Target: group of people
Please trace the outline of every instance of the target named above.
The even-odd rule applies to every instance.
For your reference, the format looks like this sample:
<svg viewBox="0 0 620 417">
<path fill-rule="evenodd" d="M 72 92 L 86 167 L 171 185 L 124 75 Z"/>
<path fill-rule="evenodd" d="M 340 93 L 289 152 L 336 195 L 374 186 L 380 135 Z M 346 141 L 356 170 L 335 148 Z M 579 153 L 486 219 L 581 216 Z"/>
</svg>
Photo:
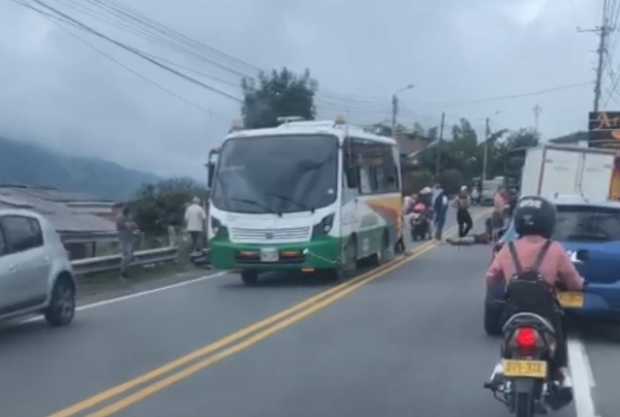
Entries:
<svg viewBox="0 0 620 417">
<path fill-rule="evenodd" d="M 412 214 L 417 213 L 423 216 L 428 223 L 429 231 L 429 235 L 434 235 L 435 239 L 440 240 L 442 237 L 443 229 L 445 224 L 449 203 L 448 196 L 440 185 L 438 184 L 431 189 L 430 187 L 424 187 L 418 194 L 414 194 L 410 196 L 405 196 L 403 207 L 403 214 L 406 222 L 410 224 Z"/>
<path fill-rule="evenodd" d="M 121 261 L 121 278 L 128 278 L 128 268 L 133 260 L 135 247 L 140 233 L 139 228 L 134 220 L 129 205 L 119 204 L 115 206 L 116 212 L 116 228 L 118 235 L 122 260 Z M 202 249 L 207 216 L 205 211 L 201 204 L 200 198 L 194 197 L 191 203 L 187 205 L 184 216 L 185 228 L 191 239 L 191 249 L 192 253 L 198 252 Z"/>
<path fill-rule="evenodd" d="M 434 230 L 434 236 L 436 240 L 441 240 L 443 235 L 443 230 L 446 222 L 449 205 L 449 200 L 448 195 L 440 184 L 436 184 L 433 188 L 425 187 L 417 194 L 405 197 L 403 210 L 406 221 L 409 222 L 410 216 L 413 212 L 423 212 L 427 217 L 429 222 Z M 469 193 L 467 186 L 462 186 L 459 193 L 452 204 L 456 209 L 456 217 L 459 229 L 459 237 L 466 237 L 473 227 L 473 220 L 470 213 L 470 209 L 472 204 L 472 198 Z"/>
</svg>

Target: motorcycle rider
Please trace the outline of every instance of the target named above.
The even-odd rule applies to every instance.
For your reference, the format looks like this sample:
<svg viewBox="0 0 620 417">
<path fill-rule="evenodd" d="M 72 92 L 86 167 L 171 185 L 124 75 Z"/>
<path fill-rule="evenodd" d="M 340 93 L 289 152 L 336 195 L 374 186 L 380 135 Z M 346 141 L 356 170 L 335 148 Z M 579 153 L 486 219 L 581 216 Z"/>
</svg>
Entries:
<svg viewBox="0 0 620 417">
<path fill-rule="evenodd" d="M 556 221 L 556 213 L 554 205 L 545 199 L 537 196 L 529 196 L 521 199 L 517 205 L 514 215 L 515 230 L 520 238 L 513 245 L 515 254 L 513 255 L 509 244 L 504 245 L 493 261 L 486 275 L 487 289 L 495 288 L 499 285 L 505 288 L 510 280 L 519 278 L 518 270 L 534 272 L 555 292 L 559 284 L 567 290 L 579 291 L 583 290 L 584 280 L 576 270 L 565 250 L 559 243 L 551 240 Z M 554 306 L 548 306 L 550 311 L 554 311 L 553 317 L 548 317 L 555 329 L 558 346 L 553 362 L 552 369 L 558 370 L 551 378 L 559 382 L 561 388 L 570 388 L 571 383 L 568 375 L 567 362 L 567 352 L 565 336 L 562 327 L 562 313 L 558 304 Z M 502 373 L 501 364 L 494 373 Z M 540 265 L 536 271 L 536 264 Z"/>
</svg>

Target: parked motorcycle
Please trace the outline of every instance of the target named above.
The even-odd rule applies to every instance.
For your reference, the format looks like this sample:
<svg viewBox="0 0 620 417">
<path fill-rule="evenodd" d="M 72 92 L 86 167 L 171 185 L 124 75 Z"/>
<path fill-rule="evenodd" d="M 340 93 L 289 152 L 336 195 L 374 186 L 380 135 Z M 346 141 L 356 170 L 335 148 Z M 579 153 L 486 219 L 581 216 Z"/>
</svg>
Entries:
<svg viewBox="0 0 620 417">
<path fill-rule="evenodd" d="M 411 217 L 411 233 L 413 241 L 419 240 L 423 240 L 431 237 L 431 230 L 430 225 L 429 212 L 425 204 L 418 203 L 414 208 Z"/>
</svg>

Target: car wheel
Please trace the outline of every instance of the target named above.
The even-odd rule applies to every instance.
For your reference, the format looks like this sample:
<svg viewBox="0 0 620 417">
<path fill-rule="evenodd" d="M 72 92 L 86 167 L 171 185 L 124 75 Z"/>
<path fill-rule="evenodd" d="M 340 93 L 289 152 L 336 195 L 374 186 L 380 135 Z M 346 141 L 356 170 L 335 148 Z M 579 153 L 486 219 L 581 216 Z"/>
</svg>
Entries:
<svg viewBox="0 0 620 417">
<path fill-rule="evenodd" d="M 48 323 L 53 326 L 61 326 L 68 325 L 73 319 L 75 312 L 75 288 L 68 278 L 59 278 L 56 282 L 52 291 L 50 304 L 45 311 L 44 315 Z"/>
<path fill-rule="evenodd" d="M 254 270 L 243 270 L 241 273 L 241 278 L 244 284 L 249 285 L 254 285 L 257 283 L 258 279 L 258 272 Z"/>
<path fill-rule="evenodd" d="M 486 302 L 484 309 L 484 328 L 486 333 L 491 336 L 496 336 L 501 334 L 503 325 L 502 321 L 503 309 L 501 304 L 492 303 Z"/>
</svg>

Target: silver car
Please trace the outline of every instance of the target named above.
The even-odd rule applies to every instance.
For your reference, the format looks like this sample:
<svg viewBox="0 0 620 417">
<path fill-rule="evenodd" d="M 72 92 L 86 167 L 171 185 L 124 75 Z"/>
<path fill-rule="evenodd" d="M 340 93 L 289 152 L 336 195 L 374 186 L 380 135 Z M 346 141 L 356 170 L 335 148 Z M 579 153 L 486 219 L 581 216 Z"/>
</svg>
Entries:
<svg viewBox="0 0 620 417">
<path fill-rule="evenodd" d="M 51 225 L 44 217 L 30 211 L 4 209 L 0 209 L 0 320 L 26 314 L 43 313 L 49 324 L 56 326 L 68 325 L 72 320 L 75 312 L 76 284 L 73 275 L 70 261 L 57 233 Z"/>
</svg>

